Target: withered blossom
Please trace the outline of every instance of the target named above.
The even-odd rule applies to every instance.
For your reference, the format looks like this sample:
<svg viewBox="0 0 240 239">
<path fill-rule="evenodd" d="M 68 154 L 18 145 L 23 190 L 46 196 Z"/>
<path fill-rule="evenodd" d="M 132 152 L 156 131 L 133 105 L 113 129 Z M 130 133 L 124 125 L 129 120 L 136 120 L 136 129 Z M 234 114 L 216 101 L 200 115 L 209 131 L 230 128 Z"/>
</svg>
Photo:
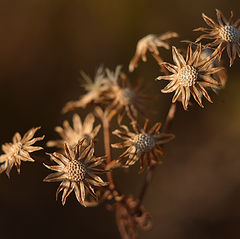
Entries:
<svg viewBox="0 0 240 239">
<path fill-rule="evenodd" d="M 213 74 L 212 75 L 212 76 L 215 80 L 219 82 L 220 86 L 219 85 L 219 90 L 221 87 L 221 89 L 225 87 L 227 80 L 227 78 L 226 69 L 223 67 L 222 70 L 219 71 Z M 202 45 L 202 49 L 199 61 L 201 61 L 209 57 L 214 53 L 215 49 L 216 48 L 207 47 L 204 45 Z M 211 67 L 214 67 L 223 66 L 223 64 L 222 60 L 218 58 L 216 58 L 211 65 Z M 192 44 L 194 51 L 199 44 L 199 43 L 194 42 L 187 40 L 185 40 L 181 42 L 184 42 L 190 44 Z M 217 93 L 217 89 L 213 88 L 211 89 Z"/>
<path fill-rule="evenodd" d="M 107 77 L 111 83 L 111 91 L 108 92 L 108 96 L 112 101 L 106 109 L 106 113 L 108 116 L 110 118 L 118 112 L 118 122 L 120 123 L 126 111 L 128 117 L 132 120 L 136 120 L 138 112 L 144 115 L 144 109 L 146 109 L 146 101 L 152 99 L 144 94 L 144 86 L 140 80 L 136 81 L 136 83 L 132 85 L 130 84 L 129 80 L 125 74 L 121 73 L 121 66 L 117 66 L 115 72 L 113 72 L 106 68 Z"/>
<path fill-rule="evenodd" d="M 218 54 L 218 49 L 215 50 L 212 55 L 206 58 L 202 59 L 200 58 L 202 51 L 201 42 L 193 53 L 192 49 L 192 45 L 189 44 L 186 55 L 186 59 L 179 53 L 177 49 L 173 45 L 172 50 L 173 60 L 176 65 L 171 64 L 166 62 L 162 63 L 169 71 L 174 74 L 163 76 L 158 76 L 157 80 L 165 79 L 163 80 L 169 80 L 170 82 L 163 90 L 162 88 L 162 93 L 170 93 L 175 91 L 172 101 L 174 104 L 179 97 L 185 110 L 187 109 L 189 102 L 191 94 L 200 106 L 203 107 L 202 100 L 202 94 L 209 102 L 213 102 L 212 101 L 209 95 L 204 87 L 210 87 L 214 89 L 218 89 L 222 86 L 217 80 L 212 77 L 214 74 L 224 69 L 223 67 L 214 67 L 213 64 Z"/>
<path fill-rule="evenodd" d="M 221 89 L 225 87 L 227 81 L 227 77 L 226 70 L 223 66 L 222 70 L 219 71 L 213 74 L 212 75 L 213 79 L 214 79 L 219 83 L 219 90 L 221 87 Z M 215 50 L 215 49 L 207 47 L 208 48 L 203 47 L 202 50 L 200 57 L 200 61 L 201 61 L 212 55 Z M 213 61 L 211 67 L 222 67 L 223 65 L 221 60 L 217 58 Z M 218 88 L 212 88 L 213 91 L 216 91 Z"/>
<path fill-rule="evenodd" d="M 235 23 L 233 20 L 234 18 L 233 11 L 231 11 L 231 15 L 228 21 L 218 9 L 216 9 L 216 10 L 217 17 L 218 21 L 218 24 L 204 14 L 202 14 L 202 16 L 207 25 L 212 28 L 207 28 L 201 27 L 194 30 L 195 31 L 201 31 L 205 33 L 207 33 L 202 35 L 195 41 L 198 42 L 202 40 L 202 39 L 206 39 L 215 40 L 205 46 L 209 47 L 207 46 L 213 47 L 218 46 L 219 50 L 219 57 L 220 59 L 222 53 L 225 48 L 227 49 L 227 53 L 230 60 L 230 66 L 232 65 L 236 57 L 236 53 L 240 58 L 240 19 L 238 19 Z"/>
<path fill-rule="evenodd" d="M 58 140 L 48 141 L 47 144 L 48 147 L 55 147 L 63 149 L 64 148 L 64 144 L 66 141 L 71 148 L 72 148 L 76 146 L 80 139 L 84 138 L 85 136 L 87 140 L 84 142 L 90 141 L 90 140 L 95 138 L 95 137 L 98 133 L 101 127 L 100 123 L 99 125 L 97 125 L 93 130 L 93 127 L 95 119 L 94 115 L 90 112 L 86 117 L 83 123 L 82 122 L 80 117 L 78 114 L 74 114 L 73 117 L 73 127 L 70 126 L 69 122 L 65 120 L 63 123 L 63 127 L 57 126 L 54 130 L 60 135 L 62 139 Z"/>
<path fill-rule="evenodd" d="M 89 145 L 85 147 L 83 146 L 83 142 L 87 139 L 83 138 L 76 146 L 77 147 L 71 148 L 66 142 L 64 145 L 65 155 L 56 152 L 50 155 L 51 159 L 57 163 L 57 165 L 45 165 L 49 169 L 56 171 L 58 171 L 49 175 L 44 179 L 44 182 L 55 182 L 62 181 L 56 192 L 56 200 L 59 194 L 63 189 L 62 198 L 62 205 L 65 205 L 66 199 L 70 194 L 74 190 L 78 202 L 84 206 L 88 206 L 85 204 L 86 194 L 89 193 L 97 201 L 97 197 L 95 192 L 93 186 L 99 187 L 103 187 L 109 184 L 103 181 L 97 174 L 106 173 L 105 169 L 96 168 L 106 159 L 103 157 L 94 157 L 94 145 L 92 140 Z"/>
<path fill-rule="evenodd" d="M 164 34 L 159 36 L 154 34 L 150 34 L 140 39 L 137 44 L 136 51 L 134 56 L 131 60 L 129 66 L 129 71 L 132 72 L 133 72 L 135 68 L 137 68 L 139 60 L 142 59 L 142 61 L 146 62 L 147 60 L 147 56 L 146 58 L 147 51 L 151 52 L 152 54 L 159 55 L 158 47 L 162 47 L 166 49 L 169 49 L 170 47 L 168 43 L 166 42 L 165 41 L 171 38 L 178 37 L 178 34 L 174 32 L 168 32 Z"/>
<path fill-rule="evenodd" d="M 103 67 L 99 67 L 97 70 L 94 80 L 91 79 L 86 73 L 82 72 L 81 73 L 82 77 L 85 81 L 86 82 L 83 86 L 87 93 L 80 97 L 80 99 L 76 101 L 71 101 L 66 104 L 62 110 L 63 114 L 64 113 L 81 108 L 84 108 L 91 103 L 96 102 L 94 103 L 104 102 L 104 92 L 109 89 L 109 82 L 106 78 L 105 76 L 105 72 Z"/>
<path fill-rule="evenodd" d="M 34 160 L 30 155 L 31 152 L 37 151 L 43 149 L 42 147 L 38 146 L 34 146 L 32 145 L 36 142 L 44 139 L 44 136 L 40 137 L 33 138 L 36 131 L 41 128 L 40 127 L 36 127 L 29 130 L 25 133 L 23 137 L 18 132 L 14 134 L 12 143 L 6 143 L 2 145 L 2 149 L 4 153 L 0 157 L 0 163 L 2 163 L 0 166 L 0 173 L 4 172 L 4 170 L 9 178 L 9 174 L 13 166 L 15 165 L 17 169 L 17 171 L 20 175 L 20 171 L 21 161 L 27 161 L 34 162 Z"/>
<path fill-rule="evenodd" d="M 145 122 L 143 129 L 139 129 L 139 128 L 136 122 L 133 122 L 132 125 L 135 132 L 131 132 L 127 126 L 121 124 L 121 129 L 113 131 L 113 134 L 121 138 L 125 141 L 118 143 L 112 144 L 112 148 L 127 148 L 124 153 L 120 154 L 120 159 L 128 158 L 124 164 L 124 166 L 128 167 L 134 164 L 138 161 L 140 161 L 140 171 L 147 167 L 149 167 L 153 164 L 162 162 L 160 156 L 164 156 L 164 152 L 162 148 L 162 145 L 167 143 L 173 139 L 175 135 L 160 132 L 161 124 L 160 122 L 156 123 L 150 130 L 149 127 L 149 122 L 148 118 Z"/>
</svg>

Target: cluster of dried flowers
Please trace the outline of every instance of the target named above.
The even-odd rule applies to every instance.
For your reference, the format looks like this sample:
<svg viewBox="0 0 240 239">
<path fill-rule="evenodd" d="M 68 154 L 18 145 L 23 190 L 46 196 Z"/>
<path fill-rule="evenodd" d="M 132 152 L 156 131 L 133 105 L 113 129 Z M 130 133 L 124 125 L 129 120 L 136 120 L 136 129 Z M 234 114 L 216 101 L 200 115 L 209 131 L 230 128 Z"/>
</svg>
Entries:
<svg viewBox="0 0 240 239">
<path fill-rule="evenodd" d="M 168 40 L 179 36 L 176 32 L 168 32 L 160 36 L 151 34 L 138 41 L 136 52 L 129 65 L 130 73 L 136 69 L 140 60 L 147 61 L 146 54 L 150 53 L 158 63 L 165 75 L 157 76 L 157 80 L 169 80 L 168 84 L 162 89 L 162 93 L 170 93 L 174 92 L 170 109 L 162 130 L 160 121 L 150 127 L 150 120 L 146 118 L 144 126 L 140 128 L 137 122 L 140 114 L 145 118 L 146 104 L 151 98 L 145 93 L 143 84 L 138 80 L 134 85 L 118 65 L 114 71 L 99 67 L 93 80 L 82 71 L 82 76 L 85 81 L 84 87 L 87 92 L 77 100 L 69 102 L 62 109 L 63 113 L 79 110 L 85 108 L 89 105 L 96 105 L 95 111 L 87 115 L 83 123 L 79 115 L 75 113 L 73 117 L 73 126 L 67 121 L 63 121 L 63 127 L 58 126 L 55 129 L 62 139 L 47 141 L 47 146 L 56 148 L 57 152 L 51 154 L 45 153 L 50 156 L 49 165 L 44 164 L 48 169 L 55 171 L 44 179 L 45 183 L 62 181 L 56 192 L 56 197 L 62 190 L 62 204 L 64 205 L 69 194 L 74 191 L 78 202 L 84 206 L 95 206 L 105 201 L 109 202 L 107 208 L 115 212 L 119 230 L 123 238 L 136 238 L 137 228 L 145 230 L 151 228 L 151 218 L 144 208 L 142 203 L 146 188 L 149 183 L 149 179 L 156 165 L 162 162 L 162 156 L 164 155 L 163 146 L 174 138 L 173 134 L 168 133 L 171 121 L 174 117 L 177 102 L 181 102 L 185 111 L 191 104 L 191 94 L 198 105 L 203 107 L 202 98 L 204 97 L 212 103 L 208 91 L 216 91 L 224 87 L 226 80 L 225 70 L 221 61 L 222 53 L 226 47 L 231 67 L 236 57 L 237 53 L 240 58 L 240 19 L 234 22 L 232 12 L 229 20 L 225 19 L 221 12 L 217 10 L 218 24 L 204 14 L 201 15 L 210 28 L 199 28 L 194 30 L 207 33 L 198 37 L 195 43 L 187 41 L 188 45 L 186 50 L 172 46 L 172 56 L 174 64 L 164 62 L 159 55 L 158 47 L 162 47 L 169 51 L 170 47 Z M 13 143 L 6 143 L 2 145 L 3 153 L 0 157 L 0 173 L 5 171 L 8 176 L 14 164 L 19 174 L 21 161 L 35 161 L 30 153 L 43 149 L 39 146 L 33 146 L 37 141 L 41 141 L 44 137 L 33 137 L 39 128 L 31 128 L 22 138 L 19 133 L 14 134 Z M 146 180 L 139 198 L 128 196 L 118 190 L 114 182 L 113 172 L 116 167 L 130 167 L 137 162 L 140 164 L 140 171 L 147 170 Z M 94 146 L 101 124 L 94 126 L 96 116 L 101 121 L 104 138 L 105 156 L 95 156 Z M 126 149 L 116 159 L 112 159 L 111 148 Z M 109 130 L 115 135 L 121 138 L 122 142 L 111 144 Z M 110 124 L 115 115 L 120 129 L 111 129 Z M 128 126 L 121 123 L 125 114 L 128 118 L 133 131 L 130 130 Z M 213 39 L 214 41 L 203 45 L 200 41 L 204 39 Z M 105 174 L 105 181 L 98 175 Z"/>
</svg>

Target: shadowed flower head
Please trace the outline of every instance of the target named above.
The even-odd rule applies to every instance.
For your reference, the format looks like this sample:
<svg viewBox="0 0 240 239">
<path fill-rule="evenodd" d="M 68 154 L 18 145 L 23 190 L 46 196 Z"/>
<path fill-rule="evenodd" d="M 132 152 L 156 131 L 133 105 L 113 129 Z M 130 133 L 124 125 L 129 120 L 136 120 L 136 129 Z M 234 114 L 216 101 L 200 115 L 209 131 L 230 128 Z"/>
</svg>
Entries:
<svg viewBox="0 0 240 239">
<path fill-rule="evenodd" d="M 94 115 L 90 112 L 86 117 L 83 123 L 82 122 L 80 117 L 78 114 L 74 114 L 73 117 L 73 127 L 71 127 L 68 121 L 64 121 L 63 123 L 63 127 L 57 126 L 54 130 L 63 138 L 60 140 L 48 141 L 46 146 L 51 147 L 64 148 L 64 142 L 67 142 L 70 147 L 72 148 L 76 146 L 80 139 L 81 139 L 86 136 L 86 140 L 85 143 L 91 139 L 94 139 L 98 132 L 101 127 L 101 125 L 96 126 L 93 130 L 93 127 L 95 119 Z"/>
<path fill-rule="evenodd" d="M 164 34 L 160 36 L 159 36 L 152 34 L 150 34 L 144 37 L 138 41 L 135 54 L 133 58 L 131 60 L 129 66 L 129 71 L 132 72 L 133 72 L 135 68 L 137 68 L 139 60 L 142 59 L 145 63 L 147 60 L 146 55 L 148 50 L 150 52 L 153 54 L 158 55 L 159 55 L 158 47 L 165 47 L 163 48 L 168 49 L 170 48 L 169 44 L 164 41 L 174 37 L 178 37 L 178 34 L 174 32 L 168 32 Z"/>
<path fill-rule="evenodd" d="M 56 192 L 56 200 L 59 194 L 63 189 L 62 200 L 62 204 L 64 205 L 69 194 L 74 190 L 77 199 L 79 203 L 85 206 L 86 193 L 88 193 L 97 200 L 96 195 L 93 186 L 102 187 L 107 185 L 108 183 L 104 182 L 97 174 L 103 173 L 107 172 L 105 170 L 97 168 L 105 159 L 104 157 L 94 157 L 94 145 L 92 140 L 87 147 L 83 147 L 83 143 L 86 139 L 84 138 L 72 149 L 66 142 L 64 145 L 65 155 L 58 153 L 49 154 L 52 160 L 58 164 L 52 166 L 44 164 L 46 167 L 57 172 L 51 174 L 47 176 L 44 180 L 46 182 L 55 182 L 62 181 Z"/>
<path fill-rule="evenodd" d="M 190 44 L 187 50 L 186 59 L 181 55 L 175 47 L 172 47 L 173 62 L 177 65 L 173 65 L 166 62 L 162 63 L 173 75 L 162 76 L 158 76 L 157 80 L 165 79 L 163 80 L 168 80 L 171 82 L 161 91 L 164 93 L 170 93 L 175 91 L 172 101 L 174 104 L 178 98 L 182 101 L 182 104 L 185 110 L 187 109 L 189 102 L 191 94 L 200 106 L 203 107 L 202 100 L 202 95 L 210 102 L 212 102 L 210 97 L 204 87 L 210 87 L 216 89 L 220 88 L 221 86 L 219 82 L 213 78 L 213 74 L 214 74 L 224 69 L 223 67 L 214 67 L 213 64 L 216 58 L 218 53 L 218 49 L 215 50 L 212 55 L 206 58 L 201 60 L 200 58 L 202 51 L 201 43 L 193 53 L 192 49 L 192 45 Z"/>
<path fill-rule="evenodd" d="M 164 155 L 164 152 L 161 146 L 166 143 L 170 142 L 174 138 L 173 134 L 160 133 L 161 123 L 157 123 L 149 130 L 149 120 L 146 120 L 143 129 L 139 129 L 138 125 L 133 121 L 132 125 L 135 132 L 130 132 L 127 126 L 122 125 L 120 130 L 116 130 L 112 133 L 125 140 L 120 143 L 112 144 L 112 148 L 128 148 L 125 152 L 120 155 L 120 159 L 128 158 L 125 164 L 126 168 L 136 163 L 140 159 L 140 170 L 142 170 L 146 167 L 150 166 L 154 163 L 161 163 L 160 156 Z"/>
<path fill-rule="evenodd" d="M 2 163 L 0 167 L 0 172 L 1 174 L 4 170 L 5 171 L 9 178 L 9 174 L 14 164 L 16 167 L 19 174 L 20 172 L 21 161 L 29 161 L 33 162 L 34 160 L 30 155 L 29 153 L 43 149 L 41 148 L 43 147 L 35 146 L 31 146 L 36 142 L 42 140 L 43 140 L 44 136 L 40 137 L 33 138 L 33 137 L 36 132 L 41 127 L 36 127 L 38 128 L 33 128 L 28 131 L 24 134 L 23 139 L 21 136 L 17 131 L 13 137 L 13 143 L 6 143 L 2 145 L 2 149 L 4 153 L 0 157 L 0 163 Z"/>
<path fill-rule="evenodd" d="M 202 14 L 202 16 L 207 25 L 212 28 L 203 28 L 203 27 L 195 29 L 194 31 L 201 31 L 207 33 L 202 35 L 195 41 L 197 42 L 205 38 L 206 39 L 213 39 L 214 41 L 206 45 L 207 46 L 216 47 L 214 46 L 219 46 L 219 53 L 220 51 L 219 58 L 220 58 L 222 53 L 225 48 L 227 48 L 227 53 L 229 57 L 230 61 L 230 66 L 232 65 L 236 57 L 236 53 L 240 57 L 240 19 L 238 19 L 234 24 L 233 19 L 233 13 L 231 10 L 231 15 L 228 21 L 219 10 L 216 10 L 217 17 L 218 21 L 219 24 L 215 23 L 212 19 L 208 17 L 204 14 Z"/>
<path fill-rule="evenodd" d="M 138 111 L 144 115 L 144 109 L 146 109 L 146 101 L 152 99 L 144 94 L 144 87 L 139 79 L 134 85 L 131 85 L 128 79 L 125 74 L 121 73 L 121 66 L 117 66 L 115 72 L 111 72 L 108 68 L 106 71 L 108 78 L 111 83 L 111 91 L 108 92 L 108 96 L 112 103 L 106 108 L 106 114 L 108 115 L 109 119 L 117 113 L 118 113 L 118 122 L 120 123 L 123 117 L 126 111 L 128 117 L 132 120 L 136 120 Z"/>
<path fill-rule="evenodd" d="M 84 108 L 89 104 L 93 102 L 97 103 L 102 102 L 104 102 L 104 98 L 103 95 L 105 91 L 109 89 L 109 81 L 106 79 L 104 69 L 103 67 L 99 67 L 96 73 L 94 80 L 91 79 L 86 73 L 82 72 L 81 73 L 82 77 L 85 81 L 86 82 L 83 86 L 85 89 L 87 93 L 82 96 L 79 100 L 75 101 L 71 101 L 67 103 L 64 107 L 62 111 L 64 113 L 81 108 Z"/>
<path fill-rule="evenodd" d="M 226 69 L 225 68 L 221 68 L 223 69 L 213 74 L 212 75 L 213 79 L 215 79 L 219 84 L 221 89 L 224 88 L 226 83 L 227 79 Z M 203 47 L 202 50 L 200 57 L 200 61 L 201 61 L 211 56 L 215 50 L 216 49 Z M 211 66 L 212 67 L 217 67 L 222 66 L 222 63 L 220 59 L 216 58 L 213 62 Z M 212 88 L 213 92 L 214 91 L 218 90 L 216 88 Z"/>
</svg>

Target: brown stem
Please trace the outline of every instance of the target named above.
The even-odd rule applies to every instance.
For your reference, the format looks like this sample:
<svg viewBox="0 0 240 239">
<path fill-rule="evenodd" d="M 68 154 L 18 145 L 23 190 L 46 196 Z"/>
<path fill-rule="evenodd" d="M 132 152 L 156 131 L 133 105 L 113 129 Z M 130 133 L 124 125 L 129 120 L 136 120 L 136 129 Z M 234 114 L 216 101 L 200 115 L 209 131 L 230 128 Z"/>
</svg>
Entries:
<svg viewBox="0 0 240 239">
<path fill-rule="evenodd" d="M 104 143 L 105 153 L 107 157 L 107 164 L 110 164 L 112 160 L 111 161 L 111 156 L 110 139 L 110 135 L 109 131 L 110 131 L 109 125 L 110 121 L 109 120 L 104 113 L 100 107 L 96 107 L 95 110 L 96 115 L 101 119 L 103 125 Z M 107 174 L 107 176 L 109 183 L 109 188 L 110 190 L 114 190 L 115 188 L 114 180 L 113 179 L 112 173 L 110 170 Z"/>
<path fill-rule="evenodd" d="M 162 130 L 163 133 L 167 133 L 171 127 L 173 122 L 173 120 L 175 116 L 177 105 L 176 103 L 172 103 L 170 107 L 167 115 L 165 121 L 165 123 Z"/>
<path fill-rule="evenodd" d="M 154 165 L 152 165 L 149 169 L 145 178 L 144 183 L 140 192 L 138 200 L 138 203 L 136 207 L 136 212 L 137 214 L 142 204 L 146 193 L 149 185 L 151 183 L 154 169 L 156 168 L 156 164 Z"/>
<path fill-rule="evenodd" d="M 104 141 L 105 153 L 107 157 L 107 162 L 108 164 L 111 163 L 111 156 L 110 139 L 109 126 L 109 122 L 107 118 L 105 117 L 103 117 L 103 122 L 102 120 L 103 125 L 104 137 Z M 112 173 L 111 171 L 107 173 L 107 175 L 109 182 L 109 188 L 114 190 L 115 186 L 113 178 Z"/>
<path fill-rule="evenodd" d="M 117 203 L 115 207 L 116 207 L 116 215 L 115 213 L 117 225 L 122 239 L 136 239 L 136 229 L 134 219 L 132 216 L 131 212 L 129 212 L 129 208 L 127 204 L 123 198 L 123 200 Z"/>
<path fill-rule="evenodd" d="M 153 175 L 153 173 L 156 167 L 156 164 L 153 164 L 148 171 L 144 181 L 144 183 L 140 192 L 139 197 L 138 203 L 136 207 L 136 213 L 138 212 L 140 207 L 142 204 L 147 191 L 149 185 L 150 185 Z M 172 124 L 172 122 L 175 116 L 176 110 L 176 103 L 172 103 L 169 109 L 168 113 L 166 117 L 164 126 L 162 132 L 164 133 L 168 132 Z"/>
<path fill-rule="evenodd" d="M 166 73 L 164 74 L 169 75 L 169 72 L 166 68 L 162 63 L 164 62 L 160 56 L 156 54 L 152 53 L 152 55 L 155 59 L 159 65 L 163 73 Z"/>
</svg>

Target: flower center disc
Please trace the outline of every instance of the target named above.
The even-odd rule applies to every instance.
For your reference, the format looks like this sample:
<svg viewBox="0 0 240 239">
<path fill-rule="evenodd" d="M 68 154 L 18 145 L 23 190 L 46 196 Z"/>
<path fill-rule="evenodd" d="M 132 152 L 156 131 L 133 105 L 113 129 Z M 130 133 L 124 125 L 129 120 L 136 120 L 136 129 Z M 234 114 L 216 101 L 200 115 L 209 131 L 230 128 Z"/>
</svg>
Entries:
<svg viewBox="0 0 240 239">
<path fill-rule="evenodd" d="M 235 43 L 239 42 L 240 34 L 239 30 L 232 26 L 224 26 L 220 28 L 220 35 L 223 40 L 228 42 Z"/>
<path fill-rule="evenodd" d="M 178 71 L 179 84 L 182 86 L 188 87 L 194 85 L 197 79 L 198 75 L 197 71 L 193 66 L 187 65 L 180 69 L 179 73 Z"/>
<path fill-rule="evenodd" d="M 85 177 L 86 172 L 86 168 L 84 164 L 83 163 L 79 161 L 73 160 L 74 161 L 70 161 L 67 166 L 66 169 L 67 178 L 72 181 L 80 181 L 84 179 Z"/>
<path fill-rule="evenodd" d="M 142 152 L 149 152 L 155 145 L 155 141 L 153 137 L 147 134 L 138 134 L 135 139 L 134 142 L 135 140 L 135 147 L 141 151 Z"/>
</svg>

